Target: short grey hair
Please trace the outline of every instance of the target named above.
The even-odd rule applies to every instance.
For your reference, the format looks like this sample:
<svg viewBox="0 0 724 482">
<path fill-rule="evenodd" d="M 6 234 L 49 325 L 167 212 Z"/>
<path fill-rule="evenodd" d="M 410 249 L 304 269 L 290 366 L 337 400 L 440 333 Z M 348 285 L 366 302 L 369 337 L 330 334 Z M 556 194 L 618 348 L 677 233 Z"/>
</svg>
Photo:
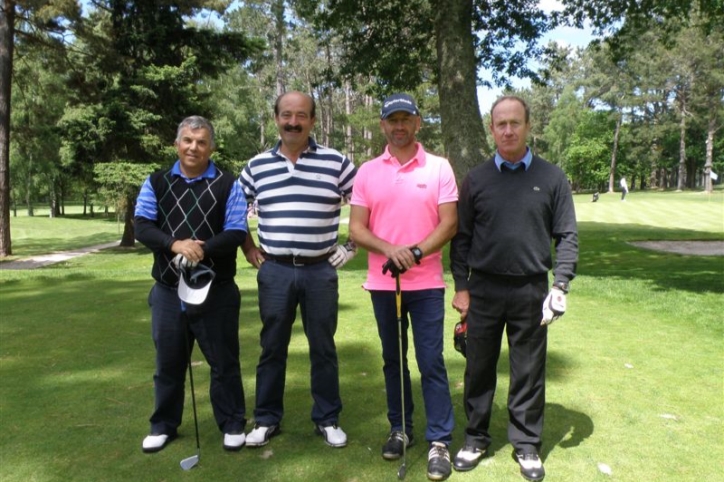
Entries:
<svg viewBox="0 0 724 482">
<path fill-rule="evenodd" d="M 176 142 L 180 141 L 181 131 L 185 128 L 190 128 L 191 130 L 206 129 L 210 135 L 211 148 L 215 150 L 215 132 L 213 126 L 209 120 L 201 116 L 194 115 L 186 118 L 180 123 L 177 129 Z"/>
<path fill-rule="evenodd" d="M 527 125 L 530 121 L 530 109 L 528 104 L 522 97 L 515 95 L 503 95 L 496 100 L 492 105 L 490 110 L 491 122 L 492 124 L 493 112 L 496 106 L 503 101 L 508 100 L 516 101 L 520 103 L 524 109 L 525 117 L 525 121 Z"/>
</svg>

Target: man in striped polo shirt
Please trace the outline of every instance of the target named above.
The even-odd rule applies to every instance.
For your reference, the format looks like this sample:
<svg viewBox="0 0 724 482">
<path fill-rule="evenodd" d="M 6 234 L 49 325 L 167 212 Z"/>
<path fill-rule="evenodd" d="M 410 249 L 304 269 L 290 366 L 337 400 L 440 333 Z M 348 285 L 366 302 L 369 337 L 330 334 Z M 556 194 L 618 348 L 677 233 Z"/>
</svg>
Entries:
<svg viewBox="0 0 724 482">
<path fill-rule="evenodd" d="M 262 323 L 261 338 L 262 351 L 257 368 L 256 388 L 255 427 L 247 436 L 246 443 L 252 447 L 266 445 L 271 437 L 279 433 L 284 410 L 283 400 L 288 349 L 297 307 L 301 308 L 302 323 L 309 343 L 311 367 L 311 390 L 314 401 L 311 416 L 316 431 L 331 447 L 345 447 L 348 437 L 337 424 L 342 405 L 340 396 L 337 354 L 334 340 L 338 316 L 338 277 L 336 271 L 354 256 L 356 248 L 352 242 L 338 245 L 338 229 L 342 203 L 350 199 L 356 168 L 349 159 L 337 151 L 317 144 L 310 136 L 315 123 L 315 103 L 312 97 L 300 92 L 289 92 L 278 97 L 274 107 L 275 119 L 281 139 L 272 149 L 250 159 L 239 178 L 248 202 L 258 202 L 258 248 L 251 236 L 247 236 L 243 249 L 247 260 L 259 270 L 257 275 L 259 306 Z"/>
</svg>

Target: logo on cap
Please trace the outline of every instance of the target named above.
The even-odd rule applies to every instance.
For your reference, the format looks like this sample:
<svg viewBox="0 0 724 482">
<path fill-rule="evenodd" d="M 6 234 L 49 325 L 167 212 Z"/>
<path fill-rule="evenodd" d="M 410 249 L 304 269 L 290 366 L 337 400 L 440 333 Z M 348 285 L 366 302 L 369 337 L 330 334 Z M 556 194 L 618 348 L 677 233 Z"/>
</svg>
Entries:
<svg viewBox="0 0 724 482">
<path fill-rule="evenodd" d="M 393 94 L 385 99 L 381 111 L 381 119 L 385 119 L 395 112 L 401 111 L 406 112 L 412 115 L 419 115 L 419 112 L 416 106 L 414 99 L 410 96 L 406 94 Z"/>
</svg>

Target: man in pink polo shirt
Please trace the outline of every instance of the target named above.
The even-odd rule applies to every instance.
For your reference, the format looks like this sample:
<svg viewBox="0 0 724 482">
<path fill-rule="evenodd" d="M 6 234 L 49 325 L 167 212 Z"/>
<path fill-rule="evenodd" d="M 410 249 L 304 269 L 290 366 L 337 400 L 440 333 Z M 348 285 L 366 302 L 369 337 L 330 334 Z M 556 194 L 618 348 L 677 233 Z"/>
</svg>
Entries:
<svg viewBox="0 0 724 482">
<path fill-rule="evenodd" d="M 350 233 L 355 243 L 368 251 L 368 275 L 364 287 L 370 293 L 382 347 L 390 433 L 382 451 L 383 458 L 394 461 L 403 455 L 403 444 L 413 445 L 413 403 L 407 357 L 408 342 L 407 327 L 411 326 L 418 367 L 421 373 L 422 389 L 427 421 L 425 436 L 429 444 L 427 476 L 431 480 L 443 480 L 451 474 L 451 466 L 448 447 L 452 439 L 454 420 L 448 381 L 443 355 L 444 329 L 444 284 L 441 249 L 456 233 L 458 192 L 452 168 L 446 159 L 427 153 L 415 137 L 421 126 L 421 118 L 414 99 L 406 94 L 394 94 L 385 100 L 382 107 L 380 125 L 388 143 L 383 155 L 365 163 L 359 168 L 351 200 Z M 402 304 L 404 381 L 401 385 L 396 303 L 395 298 L 395 276 L 400 273 Z M 404 408 L 405 434 L 402 430 L 401 387 L 404 384 Z"/>
</svg>

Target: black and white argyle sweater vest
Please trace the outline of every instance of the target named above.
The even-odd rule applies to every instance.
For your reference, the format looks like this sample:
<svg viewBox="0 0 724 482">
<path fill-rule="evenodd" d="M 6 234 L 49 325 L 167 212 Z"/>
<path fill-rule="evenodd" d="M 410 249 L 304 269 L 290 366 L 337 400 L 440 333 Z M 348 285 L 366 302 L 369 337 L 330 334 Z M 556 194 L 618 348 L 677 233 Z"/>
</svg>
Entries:
<svg viewBox="0 0 724 482">
<path fill-rule="evenodd" d="M 180 176 L 173 176 L 170 170 L 156 172 L 149 178 L 157 199 L 158 213 L 157 223 L 161 230 L 179 240 L 188 239 L 206 240 L 222 232 L 225 218 L 227 202 L 236 177 L 228 173 L 223 173 L 217 166 L 217 175 L 213 178 L 202 178 L 189 183 Z M 233 279 L 235 272 L 235 258 L 211 258 L 207 256 L 203 261 L 216 272 L 216 281 L 223 281 Z M 156 258 L 153 269 L 159 271 L 153 274 L 155 279 L 160 279 L 163 283 L 173 286 L 177 285 L 178 275 L 170 265 L 170 259 L 163 255 Z"/>
</svg>

